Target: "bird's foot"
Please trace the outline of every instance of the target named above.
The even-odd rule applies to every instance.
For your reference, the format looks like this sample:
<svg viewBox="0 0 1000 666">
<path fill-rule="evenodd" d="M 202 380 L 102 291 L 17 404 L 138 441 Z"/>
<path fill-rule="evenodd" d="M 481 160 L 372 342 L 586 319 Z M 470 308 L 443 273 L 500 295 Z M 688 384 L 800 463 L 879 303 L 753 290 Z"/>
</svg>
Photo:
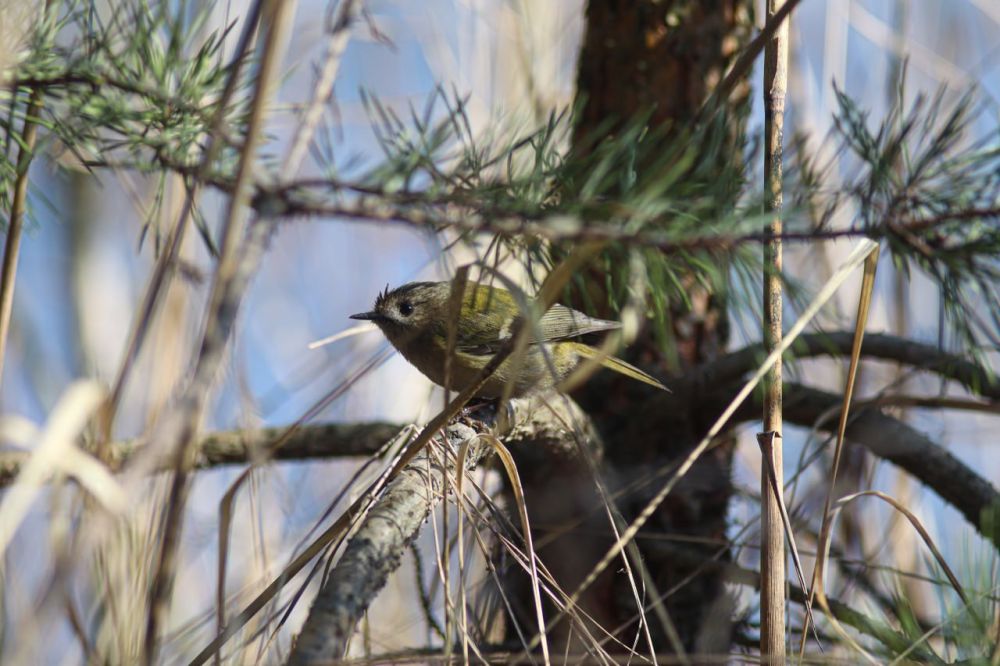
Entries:
<svg viewBox="0 0 1000 666">
<path fill-rule="evenodd" d="M 472 428 L 478 432 L 485 432 L 490 429 L 488 425 L 496 421 L 500 400 L 496 398 L 473 398 L 460 412 L 456 418 L 460 422 Z"/>
</svg>

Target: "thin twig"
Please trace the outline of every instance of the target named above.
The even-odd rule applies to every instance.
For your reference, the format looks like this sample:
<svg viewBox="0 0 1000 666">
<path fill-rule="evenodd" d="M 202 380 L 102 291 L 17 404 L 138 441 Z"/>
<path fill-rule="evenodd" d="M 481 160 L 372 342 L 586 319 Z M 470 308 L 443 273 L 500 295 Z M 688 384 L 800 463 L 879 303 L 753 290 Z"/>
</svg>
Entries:
<svg viewBox="0 0 1000 666">
<path fill-rule="evenodd" d="M 187 228 L 187 222 L 191 218 L 200 185 L 208 176 L 216 157 L 224 144 L 220 137 L 223 133 L 228 105 L 237 89 L 243 66 L 257 30 L 264 0 L 255 0 L 245 20 L 245 24 L 227 80 L 209 127 L 204 154 L 198 164 L 191 169 L 192 185 L 187 191 L 180 214 L 168 233 L 164 250 L 157 259 L 130 331 L 126 347 L 101 418 L 101 425 L 98 431 L 97 451 L 100 458 L 104 458 L 106 445 L 110 438 L 115 414 L 125 389 L 127 380 L 154 320 L 162 295 L 166 293 Z"/>
<path fill-rule="evenodd" d="M 12 312 L 17 266 L 27 198 L 28 174 L 37 135 L 37 127 L 36 120 L 42 107 L 42 90 L 36 87 L 31 93 L 23 125 L 21 144 L 18 155 L 17 172 L 3 256 L 2 268 L 0 268 L 0 377 L 2 377 Z"/>
<path fill-rule="evenodd" d="M 607 223 L 608 202 L 602 202 L 600 211 L 580 213 L 560 210 L 524 211 L 523 207 L 483 201 L 463 192 L 395 191 L 363 183 L 340 180 L 310 178 L 273 185 L 258 182 L 251 205 L 258 210 L 266 210 L 272 219 L 339 218 L 350 221 L 392 223 L 430 231 L 453 229 L 460 232 L 494 234 L 505 238 L 528 237 L 561 242 L 613 242 L 632 247 L 656 248 L 666 252 L 695 251 L 728 252 L 744 245 L 755 245 L 774 241 L 805 243 L 860 238 L 902 238 L 963 222 L 1000 223 L 1000 206 L 972 207 L 923 216 L 888 218 L 878 223 L 834 229 L 824 226 L 801 230 L 784 230 L 778 235 L 762 231 L 732 232 L 683 236 L 654 230 L 637 231 Z M 149 171 L 151 164 L 94 159 L 83 161 L 88 168 L 133 169 L 142 172 Z M 159 154 L 153 158 L 156 165 L 185 175 L 191 175 L 196 168 Z M 232 179 L 222 174 L 205 174 L 203 182 L 227 193 L 235 191 Z M 329 201 L 328 196 L 345 193 L 363 195 L 347 201 Z M 669 218 L 656 218 L 643 228 L 654 229 L 670 222 Z M 623 204 L 620 217 L 628 217 L 632 212 Z"/>
<path fill-rule="evenodd" d="M 779 31 L 783 30 L 787 31 L 787 18 L 795 8 L 802 0 L 785 0 L 777 11 L 769 10 L 768 19 L 761 31 L 742 52 L 738 59 L 700 109 L 698 115 L 702 117 L 706 114 L 722 107 L 722 104 L 740 81 L 744 80 L 752 67 L 754 62 L 766 46 Z"/>
<path fill-rule="evenodd" d="M 297 173 L 323 111 L 331 96 L 343 54 L 349 41 L 350 31 L 356 12 L 356 0 L 341 0 L 336 19 L 331 27 L 327 51 L 322 70 L 313 91 L 313 96 L 298 126 L 293 143 L 282 165 L 282 173 L 291 175 Z"/>
<path fill-rule="evenodd" d="M 262 56 L 234 193 L 230 200 L 221 246 L 221 254 L 209 302 L 207 320 L 192 380 L 169 424 L 175 431 L 168 434 L 167 448 L 174 457 L 174 467 L 150 593 L 144 646 L 144 661 L 149 666 L 155 663 L 159 629 L 170 599 L 176 567 L 176 559 L 189 485 L 188 475 L 190 453 L 198 431 L 207 395 L 220 365 L 245 287 L 262 251 L 268 234 L 263 224 L 255 224 L 245 231 L 244 207 L 251 194 L 252 166 L 256 159 L 256 149 L 263 137 L 264 122 L 282 59 L 280 49 L 285 45 L 296 3 L 273 0 L 264 11 L 269 27 Z"/>
</svg>

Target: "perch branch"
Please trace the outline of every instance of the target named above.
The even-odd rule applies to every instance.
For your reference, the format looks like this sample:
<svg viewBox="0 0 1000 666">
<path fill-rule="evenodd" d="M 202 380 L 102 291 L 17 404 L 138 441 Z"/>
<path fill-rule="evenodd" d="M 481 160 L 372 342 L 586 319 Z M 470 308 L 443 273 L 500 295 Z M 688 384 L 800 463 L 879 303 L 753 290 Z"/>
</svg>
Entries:
<svg viewBox="0 0 1000 666">
<path fill-rule="evenodd" d="M 333 662 L 343 658 L 356 624 L 384 585 L 388 577 L 399 565 L 401 558 L 432 510 L 445 494 L 446 483 L 445 474 L 454 472 L 442 466 L 441 459 L 453 461 L 460 446 L 476 434 L 467 425 L 453 424 L 446 429 L 445 441 L 451 452 L 446 456 L 435 456 L 425 449 L 400 473 L 376 502 L 349 543 L 316 598 L 290 657 L 289 665 Z M 574 435 L 563 424 L 578 423 L 586 417 L 573 402 L 560 400 L 546 402 L 541 398 L 536 398 L 517 407 L 516 425 L 503 437 L 508 446 L 558 442 L 563 447 Z M 465 468 L 471 471 L 491 448 L 485 441 L 481 447 L 470 447 L 465 459 Z"/>
<path fill-rule="evenodd" d="M 448 454 L 440 457 L 427 447 L 391 482 L 349 542 L 339 560 L 320 590 L 298 637 L 288 662 L 290 666 L 333 662 L 343 657 L 355 626 L 386 582 L 390 574 L 397 569 L 403 556 L 438 500 L 446 493 L 446 475 L 450 471 L 441 461 L 446 460 L 453 464 L 458 450 L 463 443 L 476 437 L 476 431 L 464 424 L 454 423 L 446 427 L 444 441 Z M 467 470 L 474 469 L 490 447 L 484 443 L 470 448 L 464 465 Z"/>
<path fill-rule="evenodd" d="M 302 426 L 286 437 L 286 427 L 214 432 L 203 436 L 195 446 L 195 468 L 251 462 L 257 455 L 285 461 L 372 455 L 403 426 L 376 422 L 351 424 L 325 424 Z M 988 371 L 967 360 L 929 346 L 892 335 L 867 335 L 861 352 L 865 358 L 897 362 L 923 369 L 955 381 L 978 395 L 1000 401 L 1000 381 L 991 377 Z M 753 368 L 762 353 L 761 345 L 753 345 L 731 353 L 671 383 L 674 393 L 660 397 L 672 402 L 691 395 L 703 396 L 731 383 Z M 844 355 L 850 352 L 853 332 L 833 332 L 801 336 L 795 348 L 797 358 L 805 358 L 826 355 Z M 110 465 L 117 470 L 143 449 L 145 442 L 140 439 L 110 444 L 108 453 Z M 12 482 L 28 453 L 0 451 L 0 488 Z M 908 403 L 931 407 L 950 407 L 949 401 L 908 399 Z M 169 461 L 163 459 L 152 466 L 154 472 L 169 469 Z M 283 437 L 287 438 L 281 447 L 270 453 L 269 444 Z M 747 415 L 740 413 L 741 421 Z M 876 402 L 892 401 L 887 398 Z"/>
</svg>

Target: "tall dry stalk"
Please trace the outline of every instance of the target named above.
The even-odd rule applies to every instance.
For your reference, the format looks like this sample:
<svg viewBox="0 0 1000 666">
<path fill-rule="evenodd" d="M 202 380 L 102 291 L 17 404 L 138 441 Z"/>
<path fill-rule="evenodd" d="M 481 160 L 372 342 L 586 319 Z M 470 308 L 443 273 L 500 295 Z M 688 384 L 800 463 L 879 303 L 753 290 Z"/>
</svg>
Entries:
<svg viewBox="0 0 1000 666">
<path fill-rule="evenodd" d="M 17 265 L 27 199 L 28 173 L 33 154 L 37 131 L 36 119 L 42 107 L 41 90 L 36 88 L 31 94 L 25 114 L 17 165 L 17 177 L 15 182 L 7 233 L 0 272 L 0 377 L 2 375 L 12 310 Z"/>
<path fill-rule="evenodd" d="M 761 540 L 762 544 L 761 581 L 761 623 L 760 646 L 762 657 L 768 663 L 783 664 L 785 653 L 785 544 L 778 495 L 783 485 L 782 442 L 782 363 L 779 357 L 769 373 L 765 390 L 763 421 L 763 431 L 774 436 L 762 438 L 762 455 L 768 459 L 761 467 Z M 768 194 L 766 205 L 774 214 L 767 230 L 776 237 L 782 234 L 781 208 L 782 204 L 782 148 L 788 53 L 788 19 L 783 22 L 765 47 L 764 95 L 765 121 L 765 175 Z M 765 348 L 770 353 L 782 343 L 782 247 L 779 237 L 764 244 L 764 283 L 763 304 Z M 784 0 L 768 0 L 767 11 L 769 20 L 785 4 Z M 768 475 L 773 471 L 776 481 L 773 485 L 769 482 Z"/>
</svg>

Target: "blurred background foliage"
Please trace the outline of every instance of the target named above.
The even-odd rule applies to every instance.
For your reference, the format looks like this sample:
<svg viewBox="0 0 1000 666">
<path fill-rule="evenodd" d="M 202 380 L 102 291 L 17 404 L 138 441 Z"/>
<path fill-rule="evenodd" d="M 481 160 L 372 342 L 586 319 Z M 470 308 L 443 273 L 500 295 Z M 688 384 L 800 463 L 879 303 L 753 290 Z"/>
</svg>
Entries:
<svg viewBox="0 0 1000 666">
<path fill-rule="evenodd" d="M 253 225 L 267 227 L 265 253 L 254 272 L 203 413 L 203 431 L 287 425 L 297 420 L 425 422 L 441 405 L 439 391 L 397 357 L 381 362 L 329 405 L 322 400 L 380 351 L 379 336 L 358 335 L 314 351 L 309 342 L 347 327 L 346 314 L 365 310 L 385 283 L 448 278 L 458 265 L 475 262 L 480 280 L 499 270 L 530 289 L 583 240 L 609 241 L 600 258 L 573 280 L 562 300 L 608 318 L 637 302 L 645 329 L 627 354 L 668 381 L 760 339 L 761 231 L 764 225 L 759 63 L 718 106 L 708 96 L 763 16 L 756 2 L 729 2 L 725 30 L 690 2 L 636 4 L 678 50 L 648 64 L 644 80 L 613 77 L 617 43 L 590 44 L 604 2 L 505 0 L 296 2 L 293 27 L 282 41 L 279 80 L 251 168 Z M 122 383 L 109 440 L 156 437 L 187 391 L 210 310 L 213 279 L 225 241 L 228 202 L 238 189 L 264 48 L 267 2 L 51 1 L 1 4 L 0 213 L 9 231 L 28 152 L 31 156 L 20 261 L 0 395 L 3 415 L 51 426 L 60 397 L 78 377 L 115 387 L 129 338 L 143 328 L 142 294 L 190 200 L 192 230 L 181 239 L 143 345 Z M 909 338 L 977 363 L 991 383 L 1000 333 L 1000 165 L 996 97 L 1000 92 L 1000 12 L 990 1 L 804 0 L 794 14 L 786 134 L 787 321 L 791 321 L 861 236 L 882 241 L 883 254 L 870 330 Z M 170 480 L 137 473 L 120 475 L 131 509 L 112 518 L 86 501 L 80 485 L 54 485 L 43 490 L 6 550 L 2 574 L 4 662 L 133 661 L 144 651 L 149 582 L 154 576 Z M 881 508 L 847 509 L 838 529 L 836 596 L 886 626 L 867 638 L 884 657 L 927 643 L 942 660 L 994 654 L 996 555 L 991 545 L 938 494 L 858 447 L 852 449 L 838 495 L 866 487 L 886 490 L 914 509 L 975 597 L 986 626 L 969 621 L 899 516 Z M 357 459 L 262 465 L 237 500 L 225 589 L 234 612 L 275 574 L 351 477 Z M 223 467 L 194 474 L 180 545 L 176 584 L 161 635 L 163 661 L 186 661 L 212 636 L 219 501 L 242 470 Z M 883 360 L 865 362 L 860 393 L 863 400 L 924 395 L 925 405 L 885 408 L 994 484 L 1000 470 L 989 449 L 996 402 L 956 408 L 958 390 L 938 375 Z M 693 532 L 681 522 L 709 523 L 710 551 L 751 570 L 758 566 L 759 462 L 752 422 L 735 428 L 709 481 L 712 497 L 686 519 L 671 513 L 644 535 L 649 541 Z M 373 606 L 350 653 L 356 656 L 440 648 L 446 590 L 435 567 L 440 535 L 425 535 Z M 577 396 L 605 434 L 608 482 L 617 489 L 665 467 L 688 443 L 662 447 L 626 427 L 645 400 L 599 378 Z M 828 465 L 818 424 L 785 433 L 789 507 L 813 546 Z M 757 621 L 753 587 L 717 580 L 704 595 L 729 599 L 725 650 L 752 650 Z M 247 637 L 228 658 L 280 662 L 309 607 L 306 594 L 283 624 Z M 843 388 L 844 362 L 808 354 L 791 368 L 794 380 L 837 394 Z M 849 282 L 812 328 L 817 331 L 850 330 L 856 305 L 857 280 Z M 457 582 L 487 596 L 482 552 L 476 582 Z M 656 571 L 680 556 L 643 551 Z M 713 64 L 697 74 L 672 69 L 686 59 Z M 333 93 L 314 99 L 333 63 Z M 655 98 L 664 81 L 686 93 Z M 683 627 L 688 648 L 698 648 L 697 629 Z M 480 480 L 495 491 L 502 481 L 486 470 Z M 30 124 L 39 131 L 33 146 L 24 141 Z M 85 440 L 104 437 L 95 425 Z"/>
</svg>

